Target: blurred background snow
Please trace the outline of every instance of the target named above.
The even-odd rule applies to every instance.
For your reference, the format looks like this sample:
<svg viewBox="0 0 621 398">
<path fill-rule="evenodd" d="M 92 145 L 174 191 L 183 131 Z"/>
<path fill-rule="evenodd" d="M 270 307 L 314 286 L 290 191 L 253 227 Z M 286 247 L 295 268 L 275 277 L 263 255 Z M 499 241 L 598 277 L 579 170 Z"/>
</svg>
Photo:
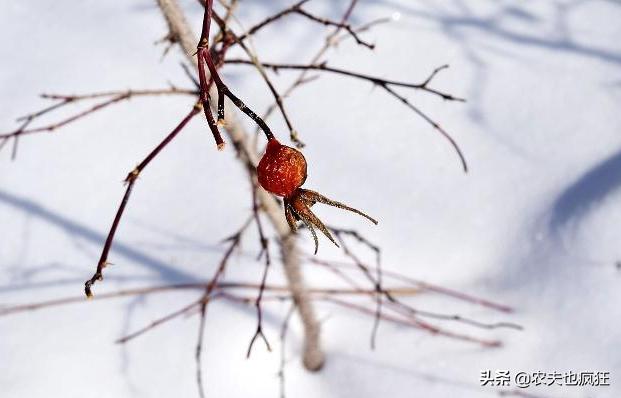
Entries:
<svg viewBox="0 0 621 398">
<path fill-rule="evenodd" d="M 424 309 L 459 313 L 485 321 L 519 322 L 526 329 L 485 331 L 449 324 L 443 326 L 503 341 L 503 348 L 488 349 L 382 323 L 375 352 L 368 347 L 371 319 L 326 305 L 319 306 L 327 363 L 322 373 L 309 374 L 299 365 L 300 329 L 295 321 L 287 344 L 287 393 L 289 397 L 463 397 L 498 396 L 500 389 L 479 386 L 480 370 L 611 372 L 611 387 L 531 388 L 523 392 L 549 397 L 621 397 L 621 272 L 617 265 L 621 259 L 621 1 L 371 0 L 361 1 L 352 19 L 355 24 L 393 15 L 393 21 L 363 35 L 378 46 L 373 53 L 347 40 L 329 54 L 330 65 L 405 81 L 421 81 L 438 65 L 451 64 L 434 82 L 435 87 L 468 99 L 467 104 L 449 103 L 417 91 L 405 94 L 457 138 L 471 169 L 465 176 L 450 146 L 424 122 L 392 98 L 364 82 L 327 75 L 297 90 L 286 105 L 305 143 L 310 175 L 305 186 L 365 210 L 381 221 L 378 227 L 369 226 L 363 219 L 324 207 L 317 212 L 333 225 L 356 228 L 382 247 L 385 267 L 424 280 L 496 300 L 517 309 L 509 316 L 442 298 L 421 296 L 411 302 Z M 57 132 L 20 139 L 17 161 L 10 161 L 10 147 L 0 153 L 0 302 L 2 306 L 81 294 L 83 281 L 91 275 L 123 189 L 121 180 L 177 123 L 191 104 L 190 98 L 141 98 L 104 110 Z M 0 318 L 0 397 L 121 397 L 196 396 L 193 360 L 198 318 L 189 317 L 169 323 L 123 347 L 113 340 L 189 302 L 197 293 L 177 293 L 75 305 Z M 187 86 L 176 49 L 162 59 L 163 47 L 152 44 L 166 33 L 165 24 L 153 1 L 5 1 L 0 4 L 0 131 L 12 131 L 15 118 L 45 105 L 38 93 L 84 93 L 113 89 L 164 87 L 168 82 Z M 244 221 L 250 208 L 248 182 L 231 149 L 218 153 L 204 121 L 197 117 L 142 175 L 118 233 L 105 283 L 96 286 L 96 293 L 135 286 L 198 280 L 211 275 L 223 248 L 218 244 Z M 259 343 L 248 361 L 244 354 L 255 325 L 254 309 L 221 302 L 209 306 L 204 369 L 208 396 L 275 397 L 278 393 L 278 352 L 267 353 Z M 264 61 L 306 62 L 323 43 L 324 29 L 294 16 L 264 31 L 253 43 Z M 272 101 L 262 81 L 245 67 L 230 66 L 222 73 L 229 85 L 257 111 Z M 236 256 L 226 276 L 258 282 L 262 267 L 250 255 L 258 249 L 252 235 L 243 242 L 248 255 Z M 290 2 L 248 0 L 241 2 L 239 19 L 245 27 L 280 9 Z M 266 332 L 275 347 L 285 304 L 266 305 Z M 349 2 L 313 0 L 307 8 L 323 16 L 339 16 Z M 334 277 L 308 265 L 305 273 L 313 285 L 331 284 Z M 196 31 L 202 14 L 195 1 L 182 0 Z M 322 239 L 320 256 L 338 259 L 340 254 Z M 281 138 L 287 131 L 277 114 L 270 122 Z M 275 81 L 282 89 L 296 75 L 283 72 Z M 313 242 L 305 235 L 300 244 L 310 254 Z M 283 280 L 275 266 L 270 280 Z"/>
</svg>

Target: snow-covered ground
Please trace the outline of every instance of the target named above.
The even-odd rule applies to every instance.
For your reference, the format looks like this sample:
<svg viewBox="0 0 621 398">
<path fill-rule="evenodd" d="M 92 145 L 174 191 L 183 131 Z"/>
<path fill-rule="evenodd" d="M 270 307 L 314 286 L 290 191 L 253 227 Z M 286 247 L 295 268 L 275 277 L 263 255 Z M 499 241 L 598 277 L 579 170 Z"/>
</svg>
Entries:
<svg viewBox="0 0 621 398">
<path fill-rule="evenodd" d="M 373 53 L 347 40 L 329 55 L 331 65 L 406 81 L 421 81 L 436 65 L 451 64 L 434 82 L 435 86 L 468 99 L 466 104 L 444 102 L 426 94 L 400 91 L 441 123 L 459 141 L 471 168 L 464 176 L 453 151 L 437 133 L 393 98 L 363 82 L 326 75 L 298 90 L 286 103 L 306 145 L 310 173 L 306 186 L 365 210 L 381 221 L 375 228 L 357 217 L 325 208 L 317 211 L 332 224 L 356 228 L 382 247 L 385 267 L 417 278 L 498 301 L 517 309 L 508 315 L 429 294 L 410 302 L 421 308 L 463 315 L 489 322 L 510 321 L 525 326 L 522 332 L 504 329 L 489 331 L 444 322 L 445 327 L 504 342 L 502 348 L 484 348 L 382 323 L 374 352 L 368 346 L 371 319 L 326 304 L 319 306 L 327 363 L 319 374 L 306 373 L 299 362 L 300 328 L 294 321 L 287 345 L 286 389 L 288 397 L 473 397 L 498 395 L 500 388 L 479 386 L 481 370 L 611 372 L 611 387 L 532 387 L 522 392 L 544 397 L 621 397 L 621 273 L 616 264 L 621 260 L 621 3 L 617 1 L 502 0 L 361 1 L 353 19 L 357 24 L 384 16 L 399 17 L 363 35 L 378 46 Z M 91 274 L 123 189 L 121 179 L 183 116 L 192 100 L 181 98 L 143 98 L 102 111 L 57 132 L 21 139 L 17 161 L 10 162 L 10 145 L 0 153 L 0 302 L 2 306 L 82 294 L 82 282 Z M 198 292 L 176 293 L 72 305 L 0 318 L 0 397 L 113 397 L 196 396 L 194 351 L 198 317 L 187 317 L 167 324 L 121 347 L 114 340 L 189 302 Z M 6 1 L 0 3 L 0 98 L 0 131 L 12 131 L 15 118 L 45 105 L 39 93 L 84 93 L 119 88 L 159 88 L 170 82 L 187 86 L 176 49 L 161 61 L 163 47 L 152 44 L 166 33 L 164 23 L 153 1 Z M 218 154 L 203 119 L 197 118 L 141 176 L 118 236 L 105 283 L 96 286 L 96 293 L 131 287 L 202 279 L 211 274 L 222 251 L 221 241 L 246 219 L 250 204 L 248 182 L 231 149 Z M 279 352 L 268 353 L 258 344 L 248 361 L 244 353 L 255 326 L 254 309 L 221 302 L 209 306 L 204 369 L 208 396 L 276 397 Z M 256 37 L 254 46 L 265 61 L 305 62 L 321 47 L 324 29 L 294 16 Z M 262 81 L 244 67 L 225 68 L 224 78 L 253 108 L 262 109 L 271 101 Z M 285 1 L 243 1 L 238 18 L 246 26 L 287 5 Z M 262 266 L 250 256 L 237 256 L 231 264 L 226 278 L 259 281 Z M 272 304 L 265 307 L 267 336 L 278 349 L 278 331 L 288 305 Z M 308 8 L 322 15 L 337 17 L 348 2 L 312 1 Z M 308 265 L 305 274 L 314 285 L 329 285 L 334 277 Z M 183 1 L 197 32 L 201 12 L 195 1 Z M 323 258 L 340 258 L 324 238 L 319 249 Z M 275 83 L 283 88 L 295 74 L 282 73 Z M 276 115 L 271 124 L 284 139 L 284 125 Z M 256 252 L 256 238 L 247 238 L 243 250 Z M 300 245 L 309 253 L 313 243 L 306 235 Z M 272 274 L 274 284 L 283 279 L 276 268 Z"/>
</svg>

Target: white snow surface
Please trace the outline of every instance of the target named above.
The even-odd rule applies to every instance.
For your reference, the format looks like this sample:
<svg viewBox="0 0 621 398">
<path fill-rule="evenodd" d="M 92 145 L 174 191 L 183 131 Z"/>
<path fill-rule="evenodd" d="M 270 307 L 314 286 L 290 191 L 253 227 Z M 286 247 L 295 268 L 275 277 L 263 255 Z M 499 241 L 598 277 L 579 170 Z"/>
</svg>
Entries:
<svg viewBox="0 0 621 398">
<path fill-rule="evenodd" d="M 371 52 L 347 39 L 328 54 L 331 65 L 398 80 L 420 82 L 438 65 L 451 64 L 435 78 L 432 86 L 466 98 L 466 103 L 447 102 L 422 92 L 399 90 L 452 134 L 463 150 L 471 169 L 464 175 L 452 148 L 428 124 L 380 89 L 362 81 L 327 75 L 297 90 L 285 103 L 306 147 L 310 175 L 305 186 L 363 209 L 381 221 L 377 227 L 352 214 L 317 206 L 317 213 L 331 224 L 356 229 L 382 247 L 384 268 L 486 298 L 514 307 L 514 313 L 505 314 L 427 292 L 407 301 L 418 308 L 465 316 L 487 322 L 511 321 L 525 328 L 484 330 L 452 322 L 435 323 L 451 330 L 503 341 L 502 348 L 485 348 L 382 322 L 375 351 L 368 347 L 372 318 L 324 303 L 317 306 L 327 362 L 321 373 L 307 373 L 300 364 L 301 328 L 295 317 L 285 346 L 287 397 L 489 397 L 514 388 L 480 387 L 481 370 L 540 371 L 610 371 L 610 387 L 532 387 L 521 392 L 543 397 L 621 397 L 621 387 L 621 251 L 621 5 L 620 1 L 502 0 L 361 0 L 352 19 L 357 25 L 380 17 L 399 16 L 361 35 L 378 46 Z M 11 144 L 0 151 L 0 306 L 82 295 L 82 282 L 92 274 L 111 221 L 124 189 L 121 180 L 179 121 L 191 105 L 191 98 L 133 98 L 54 132 L 21 138 L 16 161 L 11 161 Z M 123 346 L 113 341 L 190 302 L 201 292 L 189 291 L 67 305 L 0 318 L 0 396 L 4 398 L 63 397 L 197 397 L 194 357 L 198 316 L 180 317 Z M 162 60 L 163 45 L 152 45 L 167 32 L 154 1 L 5 0 L 0 5 L 1 98 L 0 132 L 16 129 L 15 118 L 48 105 L 38 93 L 85 93 L 114 89 L 189 86 L 175 48 Z M 104 282 L 95 285 L 95 294 L 133 287 L 203 280 L 213 273 L 224 246 L 219 242 L 237 229 L 250 213 L 249 183 L 230 146 L 218 153 L 201 115 L 142 173 L 119 229 Z M 209 306 L 205 339 L 203 373 L 209 397 L 278 397 L 279 329 L 288 304 L 265 304 L 265 331 L 275 350 L 270 353 L 258 342 L 249 360 L 244 355 L 256 322 L 254 308 L 218 301 Z M 255 37 L 254 45 L 263 61 L 305 63 L 323 43 L 325 29 L 293 15 Z M 246 66 L 226 66 L 222 77 L 255 110 L 264 110 L 272 100 L 263 82 Z M 225 278 L 259 282 L 263 263 L 255 261 L 258 246 L 254 227 L 243 241 L 244 254 L 234 256 Z M 290 4 L 284 1 L 242 1 L 238 16 L 245 27 Z M 307 9 L 337 19 L 348 2 L 313 0 Z M 312 286 L 338 285 L 334 275 L 308 264 L 304 273 Z M 319 257 L 343 261 L 342 253 L 321 237 Z M 196 1 L 181 1 L 198 32 L 202 13 Z M 269 119 L 277 135 L 286 143 L 287 129 L 278 114 Z M 282 71 L 273 81 L 283 89 L 296 74 Z M 284 282 L 278 261 L 270 273 L 270 284 Z M 77 105 L 40 121 L 53 121 L 83 108 Z M 301 248 L 312 254 L 312 240 L 302 231 Z"/>
</svg>

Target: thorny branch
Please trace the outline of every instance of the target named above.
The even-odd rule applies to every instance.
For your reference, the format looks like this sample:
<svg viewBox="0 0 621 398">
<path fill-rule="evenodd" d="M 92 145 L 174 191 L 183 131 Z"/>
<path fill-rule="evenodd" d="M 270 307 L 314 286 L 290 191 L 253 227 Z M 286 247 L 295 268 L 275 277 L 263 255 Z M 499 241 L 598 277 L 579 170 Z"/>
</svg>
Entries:
<svg viewBox="0 0 621 398">
<path fill-rule="evenodd" d="M 116 231 L 132 192 L 133 187 L 140 174 L 156 156 L 160 153 L 163 148 L 167 146 L 195 115 L 200 113 L 201 105 L 197 103 L 172 132 L 165 137 L 142 161 L 129 173 L 125 179 L 127 187 L 121 202 L 118 208 L 104 245 L 96 270 L 92 277 L 85 282 L 85 293 L 88 298 L 93 296 L 91 287 L 95 283 L 103 279 L 103 270 L 108 264 L 108 255 L 112 245 Z"/>
</svg>

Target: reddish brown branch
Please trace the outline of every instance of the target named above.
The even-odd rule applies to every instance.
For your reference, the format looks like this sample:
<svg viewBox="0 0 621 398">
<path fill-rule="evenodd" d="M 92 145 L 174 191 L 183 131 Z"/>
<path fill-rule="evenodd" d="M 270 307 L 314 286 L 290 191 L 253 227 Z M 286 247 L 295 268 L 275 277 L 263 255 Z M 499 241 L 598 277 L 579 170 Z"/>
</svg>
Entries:
<svg viewBox="0 0 621 398">
<path fill-rule="evenodd" d="M 92 297 L 92 292 L 91 288 L 94 283 L 103 279 L 103 270 L 108 264 L 108 255 L 113 242 L 116 231 L 124 212 L 126 206 L 128 202 L 135 182 L 142 171 L 160 152 L 163 148 L 171 142 L 175 137 L 200 110 L 200 105 L 196 104 L 188 114 L 177 126 L 171 133 L 167 135 L 161 143 L 153 150 L 146 157 L 135 169 L 128 174 L 125 180 L 127 187 L 125 193 L 117 211 L 111 227 L 107 236 L 97 267 L 96 271 L 90 279 L 85 282 L 85 293 L 88 298 Z"/>
</svg>

